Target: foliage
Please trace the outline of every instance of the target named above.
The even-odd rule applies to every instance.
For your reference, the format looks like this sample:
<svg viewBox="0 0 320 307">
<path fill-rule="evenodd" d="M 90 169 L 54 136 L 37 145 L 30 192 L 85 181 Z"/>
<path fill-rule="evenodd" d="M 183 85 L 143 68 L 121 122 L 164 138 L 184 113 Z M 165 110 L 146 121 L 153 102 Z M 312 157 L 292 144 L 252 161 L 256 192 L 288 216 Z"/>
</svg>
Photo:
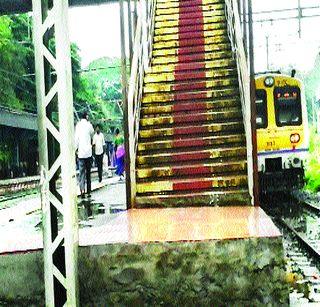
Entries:
<svg viewBox="0 0 320 307">
<path fill-rule="evenodd" d="M 320 98 L 320 97 L 317 97 L 317 91 L 319 91 L 320 87 L 320 52 L 319 52 L 315 60 L 315 62 L 312 69 L 306 73 L 300 72 L 297 73 L 297 77 L 302 80 L 305 88 L 305 91 L 307 107 L 309 122 L 313 122 L 313 111 L 315 100 Z"/>
<path fill-rule="evenodd" d="M 5 164 L 9 162 L 11 158 L 11 153 L 7 146 L 4 144 L 0 144 L 0 162 L 1 164 Z"/>
<path fill-rule="evenodd" d="M 16 86 L 16 92 L 17 98 L 21 101 L 23 105 L 25 110 L 30 111 L 36 111 L 36 92 L 35 87 L 34 66 L 34 54 L 32 38 L 31 31 L 32 33 L 32 21 L 30 16 L 26 14 L 20 15 L 14 15 L 10 17 L 12 21 L 11 26 L 14 40 L 21 46 L 20 50 L 24 72 L 23 70 L 24 74 L 19 76 L 20 77 Z"/>
<path fill-rule="evenodd" d="M 8 107 L 12 107 L 16 109 L 23 109 L 23 103 L 19 99 L 16 90 L 21 75 L 25 73 L 24 63 L 25 55 L 24 47 L 15 40 L 15 38 L 12 27 L 13 22 L 11 18 L 7 16 L 2 16 L 0 19 L 0 104 Z"/>
<path fill-rule="evenodd" d="M 32 41 L 32 25 L 31 18 L 28 14 L 0 17 L 0 105 L 14 109 L 30 111 L 36 112 L 36 98 L 34 68 L 34 53 Z M 117 103 L 113 101 L 121 100 L 120 60 L 116 58 L 103 58 L 93 61 L 88 67 L 87 72 L 81 73 L 81 59 L 78 46 L 72 42 L 71 47 L 72 73 L 74 103 L 76 113 L 87 111 L 91 114 L 92 119 L 99 122 L 113 120 L 122 118 L 122 113 Z M 53 39 L 50 39 L 49 48 L 54 55 L 55 53 L 55 44 Z"/>
<path fill-rule="evenodd" d="M 104 57 L 93 61 L 81 75 L 81 88 L 77 93 L 76 100 L 79 105 L 79 110 L 86 110 L 90 112 L 92 118 L 97 122 L 103 125 L 106 130 L 108 127 L 116 125 L 116 121 L 122 118 L 122 111 L 119 106 L 118 102 L 120 101 L 122 96 L 121 89 L 121 80 L 120 59 Z"/>
<path fill-rule="evenodd" d="M 319 191 L 320 189 L 320 145 L 319 147 L 320 141 L 320 135 L 316 133 L 316 129 L 311 129 L 310 134 L 310 138 L 309 157 L 308 162 L 306 166 L 305 175 L 307 183 L 306 188 L 313 191 Z"/>
</svg>

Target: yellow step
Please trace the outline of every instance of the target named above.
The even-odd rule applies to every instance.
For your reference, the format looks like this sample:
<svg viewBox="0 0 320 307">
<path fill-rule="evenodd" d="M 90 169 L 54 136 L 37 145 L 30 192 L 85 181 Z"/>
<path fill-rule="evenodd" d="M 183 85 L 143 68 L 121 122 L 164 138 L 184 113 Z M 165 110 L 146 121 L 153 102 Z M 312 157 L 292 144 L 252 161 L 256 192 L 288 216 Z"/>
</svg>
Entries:
<svg viewBox="0 0 320 307">
<path fill-rule="evenodd" d="M 155 24 L 155 29 L 169 28 L 173 27 L 175 28 L 179 27 L 179 19 L 175 19 L 177 20 L 156 21 Z M 201 20 L 201 23 L 205 24 L 224 23 L 226 22 L 226 17 L 223 15 L 219 15 L 217 16 L 207 16 L 202 19 L 204 20 Z M 190 22 L 190 26 L 191 25 L 195 23 L 192 19 Z"/>
<path fill-rule="evenodd" d="M 246 158 L 247 151 L 245 146 L 236 146 L 238 147 L 222 148 L 202 149 L 200 148 L 195 150 L 164 153 L 158 153 L 146 154 L 142 155 L 141 152 L 137 157 L 137 161 L 138 165 L 153 166 L 162 165 L 164 164 L 173 166 L 180 165 L 186 165 L 187 163 L 191 163 L 191 161 L 195 161 L 195 162 L 216 160 L 223 159 L 221 160 L 238 158 L 242 160 L 245 156 Z"/>
<path fill-rule="evenodd" d="M 231 121 L 227 123 L 211 123 L 194 126 L 188 126 L 180 128 L 154 128 L 144 129 L 139 131 L 139 137 L 144 139 L 151 138 L 157 138 L 161 137 L 162 139 L 165 137 L 170 137 L 176 135 L 190 135 L 188 136 L 194 135 L 214 133 L 229 131 L 243 131 L 243 121 Z"/>
<path fill-rule="evenodd" d="M 153 48 L 155 49 L 174 48 L 189 47 L 190 49 L 193 44 L 192 40 L 190 44 L 191 45 L 185 44 L 182 45 L 182 42 L 176 41 L 167 41 L 163 42 L 156 42 L 153 44 Z M 226 35 L 222 35 L 224 36 L 220 36 L 206 37 L 204 41 L 204 45 L 216 44 L 223 43 L 229 43 L 229 37 Z"/>
<path fill-rule="evenodd" d="M 186 1 L 184 0 L 156 0 L 157 4 L 158 6 L 158 4 L 167 3 L 178 3 L 182 1 Z M 217 2 L 224 3 L 224 0 L 219 0 L 221 1 L 217 1 Z M 205 1 L 207 0 L 203 0 L 201 1 Z M 190 3 L 190 0 L 189 1 Z"/>
<path fill-rule="evenodd" d="M 193 176 L 201 174 L 214 174 L 226 172 L 240 172 L 246 170 L 247 164 L 245 160 L 240 161 L 217 163 L 200 163 L 197 160 L 195 164 L 191 164 L 178 166 L 168 166 L 144 168 L 137 168 L 136 174 L 138 179 L 153 179 L 156 177 L 162 177 L 185 176 Z"/>
<path fill-rule="evenodd" d="M 181 10 L 180 9 L 179 7 L 172 8 L 166 8 L 162 9 L 157 7 L 156 12 L 156 16 L 165 16 L 170 15 L 179 14 Z M 220 10 L 224 10 L 225 5 L 220 3 L 215 3 L 217 4 L 205 4 L 201 6 L 202 11 L 205 12 L 209 12 L 213 13 L 216 11 Z M 197 8 L 199 8 L 198 5 Z"/>
<path fill-rule="evenodd" d="M 188 123 L 202 122 L 211 121 L 217 121 L 228 120 L 237 118 L 240 119 L 242 118 L 242 114 L 241 110 L 237 109 L 231 109 L 227 112 L 222 111 L 200 112 L 195 112 L 191 114 L 186 113 L 185 115 L 168 115 L 153 117 L 145 117 L 140 120 L 141 127 L 156 126 L 165 125 L 169 125 L 181 123 L 187 124 Z"/>
<path fill-rule="evenodd" d="M 151 73 L 152 74 L 161 73 L 172 72 L 187 71 L 195 71 L 213 69 L 218 69 L 233 68 L 237 65 L 236 64 L 235 60 L 230 58 L 231 59 L 226 59 L 210 60 L 203 62 L 192 63 L 178 64 L 156 65 L 154 65 L 146 70 L 147 74 Z"/>
<path fill-rule="evenodd" d="M 161 15 L 155 16 L 155 22 L 162 21 L 173 21 L 177 20 L 178 21 L 181 17 L 182 16 L 178 13 L 173 14 Z M 222 16 L 225 14 L 224 5 L 221 5 L 221 9 L 216 9 L 209 11 L 203 11 L 203 16 L 204 18 L 209 17 L 209 18 L 215 16 Z M 190 19 L 192 19 L 191 17 Z"/>
<path fill-rule="evenodd" d="M 204 46 L 204 52 L 215 52 L 222 51 L 231 50 L 231 46 L 230 43 L 215 43 L 213 44 L 207 44 Z M 181 52 L 181 48 L 177 49 L 165 49 L 153 50 L 153 51 L 152 55 L 155 60 L 156 57 L 167 56 L 177 56 L 182 53 Z M 202 52 L 203 48 L 200 48 L 201 51 L 199 51 L 199 47 L 189 46 L 188 46 L 184 48 L 184 54 L 192 54 L 198 52 Z"/>
<path fill-rule="evenodd" d="M 212 189 L 211 191 L 200 190 L 198 191 L 183 191 L 179 193 L 169 194 L 171 193 L 163 194 L 165 193 L 158 194 L 154 193 L 153 195 L 137 195 L 135 203 L 135 208 L 156 207 L 165 208 L 170 207 L 203 206 L 244 206 L 242 205 L 251 206 L 251 201 L 250 196 L 248 192 L 248 188 L 227 188 Z"/>
<path fill-rule="evenodd" d="M 155 33 L 154 31 L 155 36 L 167 34 L 175 34 L 179 33 L 179 27 L 177 24 L 176 26 L 172 26 L 168 27 L 163 26 L 163 27 L 155 29 Z M 224 23 L 207 23 L 202 26 L 203 30 L 204 31 L 209 31 L 221 29 L 225 29 L 226 28 L 226 24 Z M 190 26 L 190 30 L 191 28 L 193 26 Z"/>
<path fill-rule="evenodd" d="M 163 82 L 167 82 L 179 80 L 190 80 L 204 78 L 204 79 L 213 78 L 219 78 L 223 77 L 236 76 L 237 72 L 236 68 L 225 68 L 227 69 L 213 70 L 214 69 L 207 70 L 203 73 L 201 72 L 195 72 L 192 74 L 185 75 L 184 71 L 178 74 L 174 73 L 174 72 L 158 74 L 152 74 L 150 73 L 145 75 L 144 82 L 145 84 L 150 83 Z M 181 79 L 181 78 L 185 78 L 186 79 Z"/>
<path fill-rule="evenodd" d="M 191 179 L 169 180 L 164 180 L 152 182 L 141 183 L 137 183 L 137 193 L 155 193 L 171 191 L 188 190 L 194 189 L 196 190 L 201 189 L 201 186 L 206 186 L 202 189 L 213 188 L 222 188 L 235 187 L 246 186 L 248 182 L 246 175 L 234 175 L 232 176 L 224 176 L 195 178 Z M 199 188 L 194 184 L 199 182 L 203 184 L 199 184 L 200 188 Z"/>
<path fill-rule="evenodd" d="M 162 35 L 157 35 L 154 37 L 154 41 L 155 43 L 159 42 L 163 42 L 175 40 L 179 40 L 179 34 L 166 34 Z M 227 33 L 228 33 L 226 29 L 216 29 L 214 30 L 210 30 L 202 32 L 201 31 L 201 36 L 206 37 L 211 37 L 227 35 Z M 190 37 L 190 39 L 195 39 L 192 37 Z M 190 35 L 196 35 L 194 34 L 187 34 Z M 198 37 L 197 37 L 195 38 L 200 38 Z M 187 37 L 186 39 L 188 39 Z"/>
<path fill-rule="evenodd" d="M 227 79 L 211 79 L 198 81 L 194 81 L 191 85 L 190 81 L 186 82 L 158 83 L 149 83 L 145 85 L 144 90 L 144 94 L 151 93 L 169 92 L 171 93 L 177 91 L 182 91 L 191 90 L 202 90 L 215 88 L 217 87 L 234 86 L 238 85 L 238 78 L 229 78 Z"/>
<path fill-rule="evenodd" d="M 160 140 L 148 142 L 144 142 L 140 141 L 138 144 L 138 151 L 140 152 L 145 151 L 149 151 L 175 149 L 195 147 L 203 147 L 223 145 L 238 143 L 244 143 L 246 139 L 244 134 L 228 134 L 230 135 L 211 136 L 201 137 L 201 139 L 197 136 L 190 138 L 189 137 L 185 138 L 181 138 L 170 140 Z"/>
<path fill-rule="evenodd" d="M 158 0 L 157 3 L 157 9 L 177 8 L 179 8 L 180 2 L 181 1 L 166 1 L 162 2 Z M 204 5 L 213 4 L 220 4 L 224 2 L 225 1 L 219 0 L 202 0 L 202 4 Z"/>
<path fill-rule="evenodd" d="M 178 104 L 168 102 L 164 105 L 161 101 L 157 104 L 147 104 L 141 107 L 141 113 L 144 117 L 145 115 L 158 114 L 171 113 L 176 111 L 178 105 L 179 107 L 178 111 L 192 112 L 196 110 L 197 106 L 201 110 L 205 109 L 210 110 L 223 109 L 233 107 L 240 107 L 241 105 L 239 97 L 235 97 L 231 98 L 227 98 L 219 99 L 219 98 L 201 101 L 199 101 L 192 103 L 186 102 L 188 103 L 183 103 L 179 102 Z"/>
<path fill-rule="evenodd" d="M 186 62 L 198 61 L 203 59 L 207 61 L 226 58 L 231 58 L 233 54 L 232 53 L 231 51 L 223 51 L 219 52 L 209 52 L 202 54 L 193 54 L 185 56 L 169 56 L 157 57 L 152 60 L 152 65 L 162 64 L 177 63 L 181 61 L 181 59 Z"/>
<path fill-rule="evenodd" d="M 182 94 L 162 93 L 161 94 L 153 93 L 146 94 L 143 96 L 142 103 L 145 104 L 157 102 L 164 102 L 162 103 L 169 102 L 180 101 L 181 104 L 184 101 L 191 101 L 200 100 L 211 98 L 218 98 L 227 96 L 231 96 L 238 97 L 239 93 L 238 87 L 234 87 L 232 88 L 228 88 L 216 90 L 211 90 L 192 92 L 187 92 Z"/>
</svg>

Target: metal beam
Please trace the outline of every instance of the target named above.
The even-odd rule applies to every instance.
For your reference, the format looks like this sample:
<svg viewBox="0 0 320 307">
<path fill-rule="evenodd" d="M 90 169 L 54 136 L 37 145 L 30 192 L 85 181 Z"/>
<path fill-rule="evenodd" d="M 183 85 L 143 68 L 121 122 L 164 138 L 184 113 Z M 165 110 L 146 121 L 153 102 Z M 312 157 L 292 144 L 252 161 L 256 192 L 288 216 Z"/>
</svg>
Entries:
<svg viewBox="0 0 320 307">
<path fill-rule="evenodd" d="M 55 0 L 48 5 L 47 0 L 33 0 L 34 36 L 36 79 L 38 113 L 40 165 L 41 171 L 41 201 L 43 224 L 44 257 L 45 275 L 46 306 L 78 306 L 77 279 L 77 263 L 78 225 L 76 195 L 76 184 L 75 180 L 76 174 L 74 159 L 74 133 L 71 58 L 70 53 L 70 44 L 68 34 L 68 0 Z M 48 49 L 48 32 L 54 34 L 56 51 Z M 56 180 L 61 173 L 62 185 L 61 191 L 57 191 Z M 62 226 L 58 228 L 58 211 L 62 218 Z M 56 71 L 56 77 L 52 78 L 50 70 Z M 54 27 L 55 31 L 51 31 Z"/>
<path fill-rule="evenodd" d="M 130 206 L 131 202 L 131 191 L 130 168 L 130 160 L 131 158 L 129 154 L 129 131 L 128 124 L 129 126 L 128 119 L 128 94 L 127 90 L 128 82 L 127 74 L 126 55 L 126 42 L 125 38 L 126 34 L 125 29 L 124 3 L 124 0 L 119 1 L 120 7 L 120 21 L 121 39 L 121 64 L 122 70 L 121 68 L 122 82 L 122 108 L 124 111 L 125 116 L 124 117 L 123 127 L 125 139 L 125 149 L 126 153 L 125 160 L 126 187 L 126 194 L 127 206 Z"/>
<path fill-rule="evenodd" d="M 127 0 L 128 25 L 128 31 L 129 49 L 129 61 L 131 67 L 131 65 L 133 54 L 133 37 L 132 20 L 131 4 L 131 0 Z"/>
<path fill-rule="evenodd" d="M 0 0 L 0 15 L 6 15 L 22 13 L 31 12 L 32 10 L 32 0 Z M 118 2 L 118 0 L 69 0 L 69 5 L 72 7 L 82 6 L 99 5 L 109 3 Z"/>
<path fill-rule="evenodd" d="M 254 199 L 254 203 L 257 207 L 260 204 L 259 197 L 258 164 L 257 157 L 257 143 L 256 120 L 256 110 L 255 95 L 256 97 L 255 88 L 255 79 L 254 56 L 254 49 L 253 26 L 252 2 L 253 0 L 248 0 L 247 4 L 248 6 L 248 25 L 249 53 L 250 81 L 251 118 L 252 142 L 253 171 L 254 186 L 253 187 Z"/>
</svg>

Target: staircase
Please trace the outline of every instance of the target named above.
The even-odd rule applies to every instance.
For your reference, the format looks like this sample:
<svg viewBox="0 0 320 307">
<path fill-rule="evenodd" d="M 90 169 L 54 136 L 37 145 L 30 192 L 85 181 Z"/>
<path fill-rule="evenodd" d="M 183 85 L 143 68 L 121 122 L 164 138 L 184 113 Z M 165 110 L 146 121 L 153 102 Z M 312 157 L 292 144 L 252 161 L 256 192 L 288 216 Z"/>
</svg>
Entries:
<svg viewBox="0 0 320 307">
<path fill-rule="evenodd" d="M 211 205 L 250 205 L 250 197 L 248 192 L 247 153 L 236 65 L 228 36 L 224 0 L 156 0 L 156 14 L 151 67 L 147 70 L 145 75 L 140 117 L 140 125 L 136 167 L 136 207 L 162 207 Z"/>
</svg>

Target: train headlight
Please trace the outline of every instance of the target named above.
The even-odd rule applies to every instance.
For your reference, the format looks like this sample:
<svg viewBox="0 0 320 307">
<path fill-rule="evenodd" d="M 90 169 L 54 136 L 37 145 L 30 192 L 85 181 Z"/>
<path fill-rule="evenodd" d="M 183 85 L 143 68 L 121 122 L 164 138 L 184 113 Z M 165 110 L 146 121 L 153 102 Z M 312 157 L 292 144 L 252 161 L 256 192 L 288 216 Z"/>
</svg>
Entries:
<svg viewBox="0 0 320 307">
<path fill-rule="evenodd" d="M 299 142 L 300 140 L 300 135 L 297 133 L 293 133 L 295 134 L 291 134 L 290 137 L 290 142 L 294 144 Z"/>
<path fill-rule="evenodd" d="M 273 77 L 269 76 L 270 77 L 266 77 L 264 81 L 265 86 L 267 87 L 271 87 L 273 86 L 275 81 Z"/>
</svg>

